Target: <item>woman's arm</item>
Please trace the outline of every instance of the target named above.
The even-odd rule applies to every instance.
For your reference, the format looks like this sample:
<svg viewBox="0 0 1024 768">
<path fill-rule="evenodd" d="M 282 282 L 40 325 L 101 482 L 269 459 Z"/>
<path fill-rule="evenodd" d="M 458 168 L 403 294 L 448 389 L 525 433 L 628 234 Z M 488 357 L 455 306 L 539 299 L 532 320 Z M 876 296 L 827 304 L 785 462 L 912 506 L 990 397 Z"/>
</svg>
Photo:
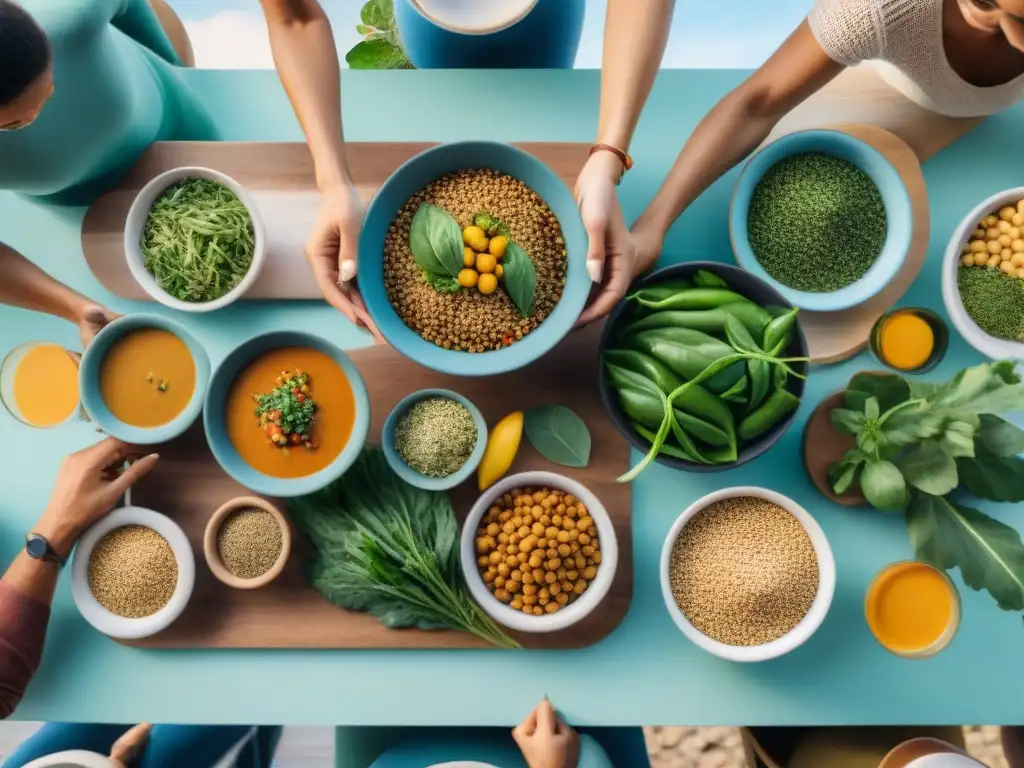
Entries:
<svg viewBox="0 0 1024 768">
<path fill-rule="evenodd" d="M 51 277 L 15 250 L 0 242 L 0 303 L 46 313 L 63 318 L 79 326 L 82 334 L 83 344 L 87 344 L 99 329 L 117 315 L 90 301 L 86 297 Z"/>
<path fill-rule="evenodd" d="M 671 26 L 675 0 L 609 0 L 606 16 L 597 143 L 607 144 L 627 152 L 641 112 L 651 89 L 663 55 Z M 625 293 L 629 284 L 638 272 L 634 263 L 635 250 L 625 222 L 615 187 L 624 169 L 621 159 L 614 153 L 603 151 L 592 154 L 578 177 L 575 194 L 588 236 L 587 268 L 592 280 L 602 285 L 601 290 L 578 320 L 582 326 L 605 315 Z"/>
<path fill-rule="evenodd" d="M 839 74 L 845 66 L 830 58 L 812 32 L 809 23 L 805 20 L 760 69 L 716 105 L 700 123 L 688 140 L 658 193 L 633 228 L 639 250 L 638 259 L 650 266 L 659 254 L 665 235 L 678 216 L 710 185 L 762 143 L 781 118 Z"/>
<path fill-rule="evenodd" d="M 63 463 L 50 501 L 44 513 L 30 532 L 42 535 L 59 555 L 66 558 L 81 534 L 93 523 L 108 513 L 127 489 L 152 469 L 158 459 L 155 454 L 142 457 L 122 473 L 117 472 L 127 459 L 138 453 L 131 447 L 111 437 L 66 458 Z M 60 569 L 56 563 L 32 559 L 23 551 L 17 556 L 0 581 L 0 718 L 6 718 L 15 710 L 38 666 L 42 655 L 51 604 Z"/>
</svg>

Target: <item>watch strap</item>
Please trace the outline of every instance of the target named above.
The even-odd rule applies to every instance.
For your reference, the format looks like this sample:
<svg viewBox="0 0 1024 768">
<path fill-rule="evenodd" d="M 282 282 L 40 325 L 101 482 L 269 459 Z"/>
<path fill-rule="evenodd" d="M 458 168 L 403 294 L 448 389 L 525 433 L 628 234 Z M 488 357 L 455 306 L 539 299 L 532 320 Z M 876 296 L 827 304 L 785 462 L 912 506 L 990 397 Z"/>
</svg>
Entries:
<svg viewBox="0 0 1024 768">
<path fill-rule="evenodd" d="M 56 562 L 62 569 L 66 563 L 67 558 L 62 556 L 55 550 L 46 537 L 37 533 L 33 532 L 26 536 L 26 543 L 25 547 L 27 555 L 34 559 L 50 562 Z"/>
</svg>

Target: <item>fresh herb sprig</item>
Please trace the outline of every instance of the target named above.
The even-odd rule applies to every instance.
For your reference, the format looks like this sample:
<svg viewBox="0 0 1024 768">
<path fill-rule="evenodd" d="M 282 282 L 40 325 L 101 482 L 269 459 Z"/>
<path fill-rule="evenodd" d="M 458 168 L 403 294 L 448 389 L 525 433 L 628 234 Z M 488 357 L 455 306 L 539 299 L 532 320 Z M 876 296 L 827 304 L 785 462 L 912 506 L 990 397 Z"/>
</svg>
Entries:
<svg viewBox="0 0 1024 768">
<path fill-rule="evenodd" d="M 963 503 L 965 491 L 981 499 L 1005 502 L 1024 502 L 1024 431 L 1000 417 L 1002 413 L 1024 410 L 1024 387 L 1012 361 L 997 361 L 964 369 L 945 384 L 909 381 L 897 375 L 858 374 L 852 378 L 845 394 L 845 407 L 831 411 L 832 424 L 857 443 L 828 472 L 833 491 L 839 495 L 858 488 L 869 504 L 881 510 L 905 511 L 906 526 L 917 557 L 947 570 L 959 567 L 967 585 L 976 590 L 986 589 L 1004 610 L 1024 610 L 1024 546 L 1016 530 Z"/>
<path fill-rule="evenodd" d="M 154 277 L 161 289 L 179 300 L 191 302 L 208 302 L 220 298 L 236 287 L 249 271 L 255 250 L 255 235 L 250 212 L 232 191 L 216 181 L 198 178 L 185 178 L 165 191 L 154 203 L 148 216 L 139 241 L 145 267 Z"/>
<path fill-rule="evenodd" d="M 367 448 L 342 478 L 315 494 L 290 500 L 288 506 L 290 515 L 315 548 L 306 570 L 311 585 L 329 600 L 347 610 L 369 612 L 389 628 L 452 629 L 467 631 L 502 648 L 516 648 L 519 644 L 504 634 L 473 600 L 464 584 L 459 559 L 459 530 L 450 501 L 444 492 L 427 491 L 406 484 L 392 472 L 379 448 Z"/>
<path fill-rule="evenodd" d="M 257 402 L 254 414 L 260 418 L 261 427 L 267 428 L 271 424 L 279 428 L 286 441 L 294 434 L 308 437 L 315 418 L 317 407 L 310 392 L 309 377 L 307 373 L 297 372 L 293 375 L 286 371 L 282 371 L 276 382 L 277 386 L 271 392 L 254 396 Z M 273 430 L 271 434 L 272 439 L 278 430 Z"/>
</svg>

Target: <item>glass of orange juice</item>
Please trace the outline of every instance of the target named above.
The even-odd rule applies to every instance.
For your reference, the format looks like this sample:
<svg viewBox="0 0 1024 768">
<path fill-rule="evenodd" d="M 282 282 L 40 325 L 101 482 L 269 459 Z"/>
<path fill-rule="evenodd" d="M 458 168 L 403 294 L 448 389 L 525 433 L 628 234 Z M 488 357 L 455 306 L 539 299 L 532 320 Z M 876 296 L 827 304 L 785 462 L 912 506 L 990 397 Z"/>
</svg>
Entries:
<svg viewBox="0 0 1024 768">
<path fill-rule="evenodd" d="M 961 620 L 961 607 L 959 591 L 945 572 L 927 563 L 919 561 L 900 561 L 887 566 L 874 579 L 868 589 L 865 604 L 865 612 L 868 625 L 876 639 L 887 650 L 901 657 L 913 659 L 930 658 L 945 649 L 955 636 Z"/>
<path fill-rule="evenodd" d="M 12 416 L 26 425 L 39 428 L 53 427 L 84 417 L 80 401 L 78 383 L 78 355 L 57 344 L 49 342 L 27 342 L 11 350 L 0 364 L 0 401 Z"/>
</svg>

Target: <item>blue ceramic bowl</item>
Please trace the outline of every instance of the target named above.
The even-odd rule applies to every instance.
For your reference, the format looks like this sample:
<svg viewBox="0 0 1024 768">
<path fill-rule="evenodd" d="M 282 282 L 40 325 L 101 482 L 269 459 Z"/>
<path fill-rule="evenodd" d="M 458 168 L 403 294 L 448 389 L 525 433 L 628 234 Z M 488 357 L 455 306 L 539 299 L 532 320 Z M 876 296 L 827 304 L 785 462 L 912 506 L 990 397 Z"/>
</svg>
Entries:
<svg viewBox="0 0 1024 768">
<path fill-rule="evenodd" d="M 168 442 L 184 433 L 194 422 L 202 409 L 211 367 L 205 350 L 198 340 L 181 325 L 162 316 L 150 314 L 134 314 L 121 317 L 110 323 L 99 332 L 83 355 L 79 369 L 79 385 L 82 404 L 90 419 L 105 433 L 126 442 L 141 445 L 150 445 Z M 137 427 L 124 423 L 113 414 L 103 400 L 100 389 L 100 373 L 102 362 L 115 342 L 132 331 L 151 328 L 168 331 L 185 343 L 194 361 L 196 369 L 195 390 L 185 410 L 170 422 L 157 427 Z"/>
<path fill-rule="evenodd" d="M 403 46 L 413 65 L 418 68 L 464 68 L 468 69 L 523 68 L 573 68 L 582 33 L 586 0 L 464 0 L 459 4 L 434 0 L 394 0 L 395 17 Z M 506 2 L 509 12 L 494 14 L 491 8 Z M 486 19 L 501 19 L 497 26 Z M 440 5 L 446 6 L 446 14 L 439 11 Z"/>
<path fill-rule="evenodd" d="M 554 172 L 530 154 L 509 145 L 490 142 L 462 142 L 441 145 L 420 153 L 401 166 L 382 186 L 368 208 L 359 243 L 359 286 L 368 310 L 384 338 L 404 356 L 431 369 L 459 376 L 493 375 L 521 368 L 539 358 L 555 346 L 573 327 L 585 305 L 592 284 L 585 268 L 587 237 L 571 192 Z M 479 353 L 446 350 L 426 340 L 405 325 L 390 303 L 384 284 L 382 256 L 386 232 L 399 211 L 417 191 L 447 173 L 473 168 L 490 168 L 519 179 L 542 198 L 560 222 L 568 256 L 566 282 L 561 299 L 545 321 L 520 340 L 503 349 Z"/>
<path fill-rule="evenodd" d="M 837 311 L 858 305 L 873 297 L 893 279 L 903 264 L 911 243 L 913 220 L 910 197 L 897 170 L 882 154 L 864 142 L 840 131 L 826 130 L 808 130 L 787 135 L 769 144 L 750 159 L 740 175 L 733 194 L 730 213 L 730 236 L 737 261 L 745 269 L 774 287 L 793 306 L 814 311 Z M 861 279 L 835 292 L 820 293 L 795 290 L 775 280 L 759 264 L 749 244 L 747 229 L 750 201 L 757 184 L 770 168 L 785 158 L 801 153 L 824 153 L 843 159 L 857 166 L 873 180 L 882 197 L 887 219 L 887 235 L 881 252 L 873 265 Z M 843 258 L 838 251 L 835 257 Z"/>
<path fill-rule="evenodd" d="M 382 446 L 385 457 L 392 470 L 404 481 L 414 486 L 428 490 L 447 490 L 460 484 L 471 476 L 483 458 L 488 437 L 487 423 L 479 410 L 470 400 L 455 392 L 444 389 L 425 389 L 413 393 L 402 399 L 391 412 L 384 423 L 382 434 Z M 477 430 L 477 441 L 473 451 L 462 467 L 452 475 L 442 478 L 428 477 L 415 470 L 406 463 L 398 453 L 394 441 L 395 429 L 400 418 L 413 404 L 429 398 L 442 398 L 456 401 L 466 407 L 473 417 Z"/>
<path fill-rule="evenodd" d="M 321 489 L 343 475 L 356 459 L 364 446 L 370 422 L 370 401 L 362 376 L 348 355 L 320 336 L 298 331 L 276 331 L 251 338 L 232 351 L 216 369 L 210 381 L 204 408 L 204 427 L 211 450 L 221 467 L 238 483 L 261 495 L 284 498 L 305 495 Z M 283 347 L 302 347 L 316 350 L 328 356 L 342 369 L 350 384 L 355 404 L 355 421 L 347 444 L 335 460 L 325 468 L 311 475 L 297 478 L 280 478 L 267 475 L 254 469 L 240 457 L 229 438 L 225 419 L 227 398 L 231 387 L 239 374 L 254 360 L 264 353 Z"/>
</svg>

